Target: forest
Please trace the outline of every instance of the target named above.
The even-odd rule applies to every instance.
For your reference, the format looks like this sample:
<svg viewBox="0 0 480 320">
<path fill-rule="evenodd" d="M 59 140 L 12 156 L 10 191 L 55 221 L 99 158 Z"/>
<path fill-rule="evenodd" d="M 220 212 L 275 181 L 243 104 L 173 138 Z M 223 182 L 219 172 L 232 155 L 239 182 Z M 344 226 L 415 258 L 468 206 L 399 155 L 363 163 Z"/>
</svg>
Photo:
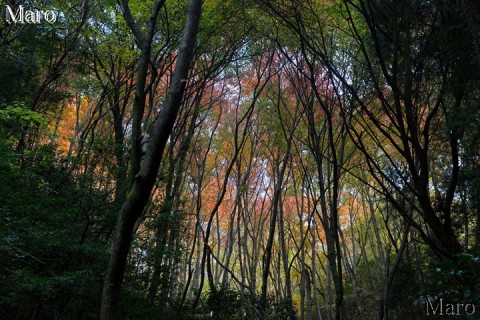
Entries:
<svg viewBox="0 0 480 320">
<path fill-rule="evenodd" d="M 0 11 L 0 251 L 0 320 L 156 319 L 341 320 L 480 319 L 480 0 L 2 0 Z"/>
</svg>

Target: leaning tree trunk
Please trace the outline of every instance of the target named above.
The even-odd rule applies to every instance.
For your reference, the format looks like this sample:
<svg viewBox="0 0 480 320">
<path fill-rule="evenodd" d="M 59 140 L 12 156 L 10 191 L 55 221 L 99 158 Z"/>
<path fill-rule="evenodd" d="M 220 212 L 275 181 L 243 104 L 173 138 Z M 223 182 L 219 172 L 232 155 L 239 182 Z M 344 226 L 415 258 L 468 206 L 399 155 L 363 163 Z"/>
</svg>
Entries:
<svg viewBox="0 0 480 320">
<path fill-rule="evenodd" d="M 134 225 L 142 213 L 149 198 L 157 176 L 163 152 L 177 116 L 182 101 L 189 69 L 192 62 L 201 12 L 202 0 L 190 0 L 185 27 L 176 64 L 167 98 L 158 118 L 153 125 L 150 133 L 151 141 L 141 162 L 139 171 L 135 176 L 134 180 L 121 209 L 117 221 L 112 252 L 105 278 L 102 298 L 100 319 L 105 320 L 116 319 L 116 313 L 119 301 L 121 286 L 123 279 L 133 234 Z"/>
</svg>

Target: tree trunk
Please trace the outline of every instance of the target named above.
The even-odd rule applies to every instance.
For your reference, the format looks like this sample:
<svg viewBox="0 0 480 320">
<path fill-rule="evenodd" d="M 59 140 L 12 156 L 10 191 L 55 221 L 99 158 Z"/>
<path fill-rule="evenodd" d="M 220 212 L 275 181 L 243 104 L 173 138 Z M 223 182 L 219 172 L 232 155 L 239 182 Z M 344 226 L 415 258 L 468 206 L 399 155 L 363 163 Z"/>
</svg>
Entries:
<svg viewBox="0 0 480 320">
<path fill-rule="evenodd" d="M 124 276 L 128 255 L 133 236 L 134 225 L 142 213 L 149 198 L 157 176 L 162 155 L 173 126 L 182 101 L 189 69 L 192 61 L 200 19 L 202 0 L 190 0 L 184 32 L 175 69 L 167 98 L 159 116 L 152 128 L 150 145 L 140 164 L 140 169 L 134 180 L 119 214 L 116 227 L 112 252 L 105 278 L 102 298 L 100 319 L 105 320 L 116 319 L 121 287 Z"/>
</svg>

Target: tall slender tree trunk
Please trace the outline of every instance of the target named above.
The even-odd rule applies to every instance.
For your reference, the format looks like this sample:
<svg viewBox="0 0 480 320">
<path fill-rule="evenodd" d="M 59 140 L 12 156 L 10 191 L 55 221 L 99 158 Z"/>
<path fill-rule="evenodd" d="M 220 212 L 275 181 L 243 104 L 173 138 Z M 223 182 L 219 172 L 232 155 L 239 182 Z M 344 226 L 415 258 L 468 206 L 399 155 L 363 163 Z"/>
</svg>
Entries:
<svg viewBox="0 0 480 320">
<path fill-rule="evenodd" d="M 389 300 L 389 295 L 392 284 L 395 276 L 400 266 L 403 254 L 407 246 L 408 242 L 408 236 L 410 228 L 407 221 L 405 221 L 404 226 L 404 230 L 402 235 L 400 247 L 397 253 L 395 261 L 391 269 L 387 262 L 385 265 L 385 275 L 383 293 L 383 299 L 380 300 L 383 302 L 380 320 L 388 320 L 389 318 L 388 308 Z M 386 257 L 387 261 L 389 261 L 389 257 Z"/>
<path fill-rule="evenodd" d="M 139 172 L 135 176 L 134 180 L 119 214 L 115 231 L 114 242 L 110 260 L 106 273 L 102 297 L 100 319 L 105 320 L 116 319 L 121 287 L 123 280 L 128 256 L 133 236 L 133 230 L 136 222 L 141 215 L 149 198 L 157 176 L 163 152 L 180 108 L 190 67 L 193 57 L 200 19 L 202 0 L 191 0 L 188 9 L 187 17 L 178 57 L 167 98 L 159 116 L 152 127 L 151 142 L 140 164 Z"/>
<path fill-rule="evenodd" d="M 284 225 L 284 219 L 283 210 L 282 199 L 280 199 L 279 206 L 279 236 L 282 258 L 283 269 L 285 280 L 285 299 L 288 304 L 287 306 L 288 308 L 287 312 L 290 319 L 295 319 L 295 312 L 293 306 L 290 271 L 288 257 L 288 249 L 286 245 Z"/>
<path fill-rule="evenodd" d="M 161 277 L 163 264 L 164 260 L 165 250 L 170 239 L 167 238 L 167 230 L 172 228 L 176 230 L 177 226 L 173 226 L 171 220 L 173 216 L 177 211 L 180 204 L 179 201 L 181 186 L 183 179 L 186 157 L 187 152 L 194 134 L 195 123 L 198 113 L 199 102 L 194 106 L 195 110 L 190 120 L 186 135 L 182 140 L 177 154 L 173 156 L 174 149 L 172 144 L 169 149 L 169 156 L 170 160 L 169 171 L 166 188 L 166 195 L 158 214 L 155 224 L 156 242 L 154 250 L 154 269 L 149 289 L 148 296 L 152 301 L 155 298 L 160 284 L 165 285 L 166 281 L 161 282 L 161 279 L 165 280 L 169 278 L 169 272 L 163 272 L 163 276 Z M 162 300 L 159 305 L 163 307 L 166 301 Z M 172 231 L 169 238 L 173 235 L 177 233 Z"/>
<path fill-rule="evenodd" d="M 290 156 L 291 136 L 287 143 L 287 150 L 283 158 L 279 164 L 278 162 L 277 180 L 275 188 L 272 203 L 272 207 L 273 205 L 270 221 L 269 232 L 265 252 L 265 257 L 262 276 L 261 295 L 261 301 L 266 303 L 267 293 L 267 287 L 268 279 L 270 271 L 270 267 L 272 259 L 272 252 L 275 237 L 275 231 L 277 223 L 277 219 L 279 215 L 279 201 L 280 203 L 284 176 L 287 165 Z"/>
</svg>

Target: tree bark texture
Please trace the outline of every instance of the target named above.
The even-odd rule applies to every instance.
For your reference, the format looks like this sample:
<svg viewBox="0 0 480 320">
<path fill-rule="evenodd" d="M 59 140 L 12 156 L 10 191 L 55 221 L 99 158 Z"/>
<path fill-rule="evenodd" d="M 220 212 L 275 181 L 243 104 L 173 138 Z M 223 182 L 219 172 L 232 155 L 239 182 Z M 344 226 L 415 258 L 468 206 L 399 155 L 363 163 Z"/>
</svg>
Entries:
<svg viewBox="0 0 480 320">
<path fill-rule="evenodd" d="M 121 209 L 117 221 L 112 252 L 105 278 L 101 307 L 101 320 L 107 320 L 116 319 L 121 287 L 124 276 L 128 255 L 133 237 L 134 225 L 143 212 L 149 198 L 157 176 L 162 155 L 173 126 L 182 101 L 189 69 L 192 62 L 200 18 L 202 0 L 190 0 L 185 27 L 176 64 L 167 98 L 158 118 L 152 126 L 150 144 L 141 162 L 139 171 L 135 176 L 134 180 Z"/>
</svg>

